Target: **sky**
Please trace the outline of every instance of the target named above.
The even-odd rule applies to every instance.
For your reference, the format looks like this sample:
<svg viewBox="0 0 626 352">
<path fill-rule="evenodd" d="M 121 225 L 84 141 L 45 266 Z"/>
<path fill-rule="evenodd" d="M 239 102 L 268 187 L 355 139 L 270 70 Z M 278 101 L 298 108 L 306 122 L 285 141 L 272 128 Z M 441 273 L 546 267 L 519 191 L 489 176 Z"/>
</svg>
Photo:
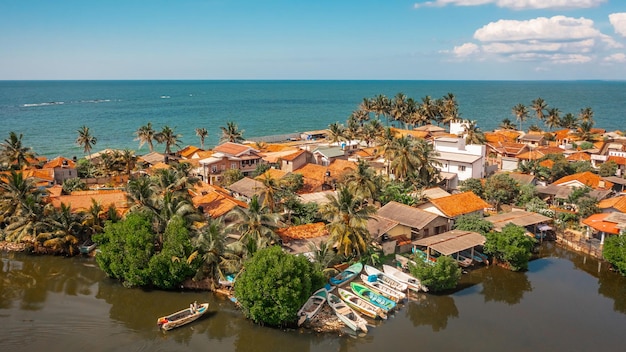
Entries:
<svg viewBox="0 0 626 352">
<path fill-rule="evenodd" d="M 116 0 L 96 1 L 74 0 L 0 0 L 0 80 L 195 79 L 420 80 L 626 80 L 626 0 L 318 0 L 306 2 L 294 0 Z"/>
</svg>

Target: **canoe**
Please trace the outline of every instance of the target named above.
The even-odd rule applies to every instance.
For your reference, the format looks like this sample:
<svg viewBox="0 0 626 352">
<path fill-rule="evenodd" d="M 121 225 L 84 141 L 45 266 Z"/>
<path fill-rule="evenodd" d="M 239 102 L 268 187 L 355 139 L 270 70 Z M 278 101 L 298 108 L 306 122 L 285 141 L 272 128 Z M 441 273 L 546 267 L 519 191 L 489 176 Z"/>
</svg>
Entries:
<svg viewBox="0 0 626 352">
<path fill-rule="evenodd" d="M 335 294 L 329 292 L 327 301 L 330 306 L 333 310 L 338 318 L 348 327 L 354 331 L 360 330 L 366 333 L 368 332 L 367 327 L 367 321 Z"/>
<path fill-rule="evenodd" d="M 398 291 L 390 287 L 379 281 L 376 276 L 368 276 L 364 274 L 361 274 L 361 279 L 364 285 L 370 288 L 375 292 L 392 300 L 395 302 L 400 302 L 407 298 L 405 292 Z"/>
<path fill-rule="evenodd" d="M 416 258 L 421 260 L 426 263 L 430 265 L 435 265 L 436 263 L 436 258 L 429 256 L 423 251 L 419 249 L 413 247 L 412 251 Z"/>
<path fill-rule="evenodd" d="M 90 240 L 88 240 L 79 246 L 79 252 L 82 254 L 88 254 L 95 250 L 97 246 L 98 245 Z"/>
<path fill-rule="evenodd" d="M 356 295 L 351 292 L 341 288 L 337 288 L 338 292 L 341 297 L 350 307 L 359 312 L 373 319 L 379 317 L 382 319 L 387 319 L 386 313 L 380 308 L 367 301 Z"/>
<path fill-rule="evenodd" d="M 461 267 L 468 267 L 472 265 L 473 261 L 473 260 L 464 256 L 459 253 L 457 253 L 452 255 L 452 258 L 456 260 Z"/>
<path fill-rule="evenodd" d="M 420 280 L 409 274 L 397 268 L 390 265 L 384 264 L 383 269 L 384 273 L 403 283 L 407 284 L 408 288 L 413 291 L 416 292 L 422 291 L 427 292 L 428 288 L 421 284 Z"/>
<path fill-rule="evenodd" d="M 470 250 L 465 250 L 460 252 L 460 254 L 466 257 L 471 258 L 477 262 L 482 263 L 489 264 L 488 257 L 484 254 L 478 251 L 479 250 L 474 250 L 474 255 L 472 256 Z"/>
<path fill-rule="evenodd" d="M 397 291 L 405 292 L 408 288 L 407 284 L 401 282 L 386 274 L 382 271 L 372 266 L 365 265 L 364 269 L 368 276 L 376 276 L 379 281 Z"/>
<path fill-rule="evenodd" d="M 297 313 L 298 317 L 298 326 L 302 325 L 304 322 L 308 321 L 314 317 L 319 311 L 327 299 L 327 292 L 325 288 L 320 288 L 311 295 L 303 305 Z"/>
<path fill-rule="evenodd" d="M 355 278 L 363 269 L 363 264 L 359 262 L 353 264 L 334 277 L 329 279 L 330 284 L 335 286 L 339 286 L 348 282 Z"/>
<path fill-rule="evenodd" d="M 395 308 L 397 303 L 375 292 L 369 288 L 363 285 L 358 283 L 352 282 L 351 287 L 352 291 L 358 296 L 366 300 L 387 312 Z"/>
<path fill-rule="evenodd" d="M 179 311 L 170 315 L 161 317 L 157 319 L 157 325 L 159 325 L 161 329 L 166 330 L 170 330 L 177 327 L 193 322 L 208 311 L 209 303 L 202 303 L 194 308 L 190 307 Z"/>
</svg>

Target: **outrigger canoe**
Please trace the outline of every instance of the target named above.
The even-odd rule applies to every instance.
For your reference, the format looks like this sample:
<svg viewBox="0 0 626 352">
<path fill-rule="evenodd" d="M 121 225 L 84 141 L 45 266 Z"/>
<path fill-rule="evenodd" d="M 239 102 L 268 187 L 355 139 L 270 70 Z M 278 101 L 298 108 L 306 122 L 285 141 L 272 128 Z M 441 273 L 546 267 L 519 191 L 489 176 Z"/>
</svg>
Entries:
<svg viewBox="0 0 626 352">
<path fill-rule="evenodd" d="M 375 319 L 379 317 L 382 319 L 387 319 L 386 313 L 380 308 L 376 306 L 362 298 L 356 295 L 351 292 L 341 288 L 337 288 L 338 292 L 341 297 L 350 307 L 359 312 L 370 318 Z"/>
<path fill-rule="evenodd" d="M 314 292 L 307 300 L 298 312 L 298 326 L 302 325 L 304 322 L 308 321 L 316 315 L 319 311 L 327 299 L 327 291 L 325 288 L 321 288 Z"/>
<path fill-rule="evenodd" d="M 161 317 L 157 319 L 157 325 L 159 325 L 161 329 L 166 330 L 170 330 L 177 327 L 190 323 L 194 321 L 207 312 L 209 303 L 203 303 L 199 305 L 193 305 L 188 308 L 179 311 L 170 315 Z"/>
<path fill-rule="evenodd" d="M 364 299 L 387 312 L 395 308 L 397 303 L 375 292 L 369 288 L 363 285 L 358 283 L 352 282 L 351 287 L 352 291 L 358 296 Z"/>
<path fill-rule="evenodd" d="M 367 321 L 362 317 L 345 302 L 336 295 L 329 292 L 327 301 L 330 306 L 333 310 L 338 318 L 348 327 L 356 332 L 356 331 L 360 330 L 366 333 L 368 332 L 367 327 Z"/>
<path fill-rule="evenodd" d="M 334 277 L 329 279 L 330 284 L 335 286 L 339 286 L 346 283 L 350 281 L 360 274 L 363 269 L 363 264 L 359 262 L 353 264 Z"/>
</svg>

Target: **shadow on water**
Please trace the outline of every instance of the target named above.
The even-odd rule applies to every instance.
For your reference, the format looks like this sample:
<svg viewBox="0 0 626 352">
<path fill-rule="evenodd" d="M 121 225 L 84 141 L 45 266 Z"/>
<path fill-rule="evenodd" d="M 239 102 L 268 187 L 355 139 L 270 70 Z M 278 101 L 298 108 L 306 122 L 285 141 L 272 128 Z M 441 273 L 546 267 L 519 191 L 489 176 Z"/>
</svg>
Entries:
<svg viewBox="0 0 626 352">
<path fill-rule="evenodd" d="M 408 303 L 408 309 L 406 310 L 406 314 L 414 327 L 422 326 L 431 326 L 433 333 L 447 328 L 449 319 L 459 317 L 459 312 L 452 296 L 442 295 L 428 295 L 422 294 L 420 298 L 416 301 L 412 301 Z"/>
</svg>

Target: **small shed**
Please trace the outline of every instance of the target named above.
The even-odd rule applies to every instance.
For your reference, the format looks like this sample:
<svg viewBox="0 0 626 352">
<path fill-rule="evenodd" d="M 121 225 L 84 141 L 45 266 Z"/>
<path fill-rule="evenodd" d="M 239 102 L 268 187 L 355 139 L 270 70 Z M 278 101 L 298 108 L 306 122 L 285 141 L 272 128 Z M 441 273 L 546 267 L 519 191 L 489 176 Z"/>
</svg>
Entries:
<svg viewBox="0 0 626 352">
<path fill-rule="evenodd" d="M 453 230 L 418 240 L 413 242 L 413 245 L 417 247 L 427 247 L 426 253 L 430 257 L 431 249 L 444 255 L 452 255 L 465 250 L 470 250 L 472 258 L 474 255 L 474 247 L 484 245 L 486 238 L 481 234 L 476 232 L 459 230 Z"/>
</svg>

